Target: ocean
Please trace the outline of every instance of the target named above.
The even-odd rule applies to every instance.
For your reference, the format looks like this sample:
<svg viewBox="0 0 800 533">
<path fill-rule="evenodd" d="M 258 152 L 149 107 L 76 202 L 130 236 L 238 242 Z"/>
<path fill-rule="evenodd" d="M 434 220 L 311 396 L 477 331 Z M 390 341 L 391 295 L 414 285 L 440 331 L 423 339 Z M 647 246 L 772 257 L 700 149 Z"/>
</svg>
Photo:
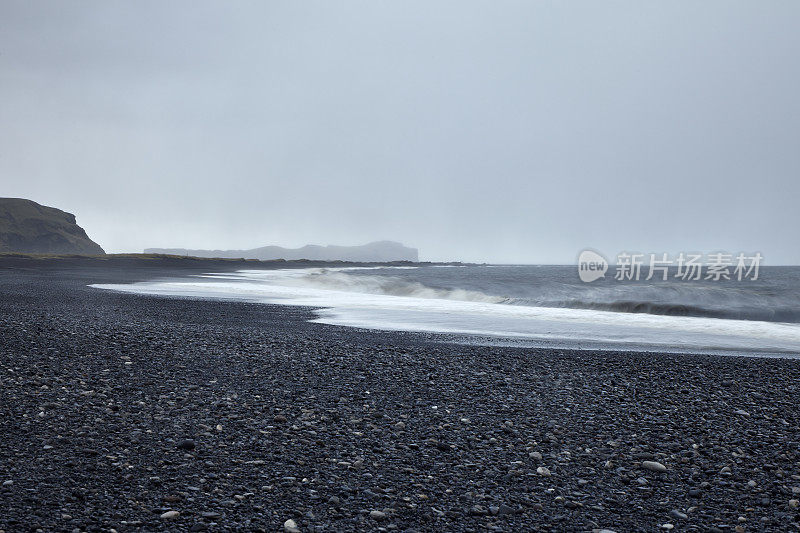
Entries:
<svg viewBox="0 0 800 533">
<path fill-rule="evenodd" d="M 474 265 L 452 266 L 423 265 L 419 266 L 348 268 L 292 268 L 268 270 L 244 270 L 233 273 L 211 273 L 179 279 L 167 279 L 124 285 L 92 285 L 97 288 L 156 295 L 244 300 L 315 308 L 315 322 L 368 329 L 441 333 L 458 342 L 566 348 L 759 355 L 797 356 L 800 352 L 800 267 L 762 267 L 757 280 L 686 281 L 675 278 L 672 270 L 668 279 L 616 281 L 611 271 L 607 277 L 587 284 L 579 280 L 576 266 L 520 265 Z"/>
</svg>

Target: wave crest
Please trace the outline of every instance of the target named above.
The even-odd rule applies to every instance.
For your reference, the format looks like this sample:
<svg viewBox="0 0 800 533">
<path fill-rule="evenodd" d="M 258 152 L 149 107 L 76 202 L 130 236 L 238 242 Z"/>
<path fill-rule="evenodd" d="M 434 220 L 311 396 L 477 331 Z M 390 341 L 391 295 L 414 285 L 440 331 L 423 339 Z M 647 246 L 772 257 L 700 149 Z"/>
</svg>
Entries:
<svg viewBox="0 0 800 533">
<path fill-rule="evenodd" d="M 508 298 L 489 295 L 478 291 L 463 289 L 449 289 L 433 288 L 416 281 L 410 281 L 396 276 L 354 275 L 339 271 L 322 269 L 307 273 L 303 276 L 284 281 L 284 283 L 300 286 L 310 286 L 321 289 L 395 296 L 491 303 L 504 303 Z"/>
</svg>

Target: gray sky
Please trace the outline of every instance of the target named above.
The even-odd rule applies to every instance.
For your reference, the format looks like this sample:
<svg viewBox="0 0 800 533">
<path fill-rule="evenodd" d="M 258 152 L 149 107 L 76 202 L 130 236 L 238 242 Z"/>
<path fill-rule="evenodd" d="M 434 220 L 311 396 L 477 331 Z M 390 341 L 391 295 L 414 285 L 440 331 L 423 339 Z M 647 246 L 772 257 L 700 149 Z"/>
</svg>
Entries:
<svg viewBox="0 0 800 533">
<path fill-rule="evenodd" d="M 584 246 L 607 252 L 762 251 L 766 264 L 800 263 L 800 30 L 800 2 L 639 2 L 430 2 L 339 2 L 15 1 L 0 2 L 0 196 L 25 197 L 75 213 L 92 238 L 111 252 L 139 251 L 145 247 L 246 248 L 263 245 L 354 244 L 388 238 L 421 248 L 421 259 L 571 263 Z"/>
</svg>

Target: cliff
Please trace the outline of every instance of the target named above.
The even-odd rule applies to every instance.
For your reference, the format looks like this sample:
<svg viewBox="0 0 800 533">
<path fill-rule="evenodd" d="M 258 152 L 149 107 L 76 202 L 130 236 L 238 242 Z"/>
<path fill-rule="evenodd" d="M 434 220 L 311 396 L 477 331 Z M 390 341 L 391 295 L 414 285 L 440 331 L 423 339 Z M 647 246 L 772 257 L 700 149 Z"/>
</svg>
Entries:
<svg viewBox="0 0 800 533">
<path fill-rule="evenodd" d="M 52 207 L 43 206 L 30 200 L 15 198 L 0 198 L 0 252 L 97 255 L 104 254 L 104 250 L 89 238 L 83 228 L 77 225 L 74 215 Z"/>
</svg>

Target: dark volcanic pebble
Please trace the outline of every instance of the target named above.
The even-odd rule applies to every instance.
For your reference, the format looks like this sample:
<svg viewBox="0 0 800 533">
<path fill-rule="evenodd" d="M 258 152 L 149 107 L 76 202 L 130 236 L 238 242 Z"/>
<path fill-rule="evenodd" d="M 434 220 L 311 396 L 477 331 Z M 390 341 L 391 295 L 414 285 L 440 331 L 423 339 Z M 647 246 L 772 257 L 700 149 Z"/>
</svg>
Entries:
<svg viewBox="0 0 800 533">
<path fill-rule="evenodd" d="M 185 450 L 187 451 L 194 450 L 196 445 L 194 441 L 190 439 L 187 439 L 180 441 L 177 446 L 178 449 Z"/>
<path fill-rule="evenodd" d="M 800 365 L 797 360 L 470 346 L 440 342 L 445 337 L 370 332 L 309 323 L 311 310 L 245 303 L 165 299 L 100 291 L 86 284 L 182 275 L 179 271 L 59 267 L 49 263 L 0 268 L 0 407 L 4 426 L 0 446 L 0 529 L 58 531 L 257 531 L 312 530 L 485 531 L 658 531 L 666 523 L 685 531 L 785 531 L 797 529 L 800 449 Z"/>
</svg>

